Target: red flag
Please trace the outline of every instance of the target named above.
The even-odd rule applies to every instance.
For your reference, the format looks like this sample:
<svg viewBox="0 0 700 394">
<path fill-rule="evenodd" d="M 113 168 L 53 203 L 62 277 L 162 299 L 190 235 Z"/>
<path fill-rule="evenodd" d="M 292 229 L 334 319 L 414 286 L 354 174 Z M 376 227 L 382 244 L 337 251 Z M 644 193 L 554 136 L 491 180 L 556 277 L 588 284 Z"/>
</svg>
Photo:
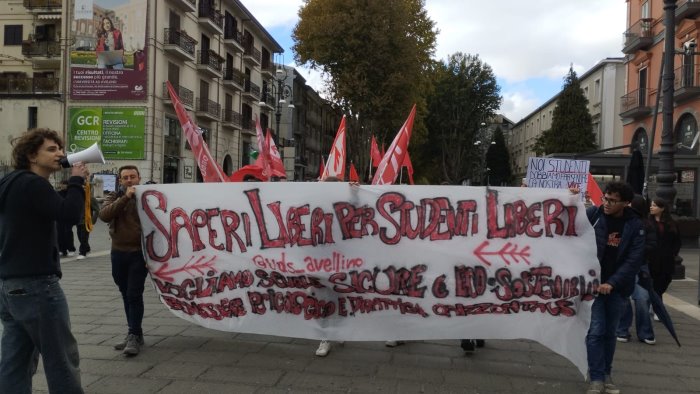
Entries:
<svg viewBox="0 0 700 394">
<path fill-rule="evenodd" d="M 270 164 L 271 170 L 272 175 L 277 177 L 286 178 L 286 170 L 282 161 L 281 156 L 271 135 L 270 131 L 268 128 L 265 141 L 268 149 L 268 156 L 270 160 Z"/>
<path fill-rule="evenodd" d="M 205 183 L 206 182 L 226 182 L 228 179 L 223 170 L 210 154 L 207 145 L 197 127 L 191 120 L 177 94 L 169 81 L 166 81 L 169 94 L 188 143 L 189 143 Z"/>
<path fill-rule="evenodd" d="M 409 183 L 414 186 L 414 181 L 413 176 L 414 172 L 411 160 L 408 152 L 406 152 L 403 162 L 402 167 L 406 167 L 407 169 L 408 174 L 409 178 Z"/>
<path fill-rule="evenodd" d="M 321 180 L 321 178 L 323 175 L 323 173 L 325 168 L 325 164 L 323 156 L 321 154 L 320 158 L 320 162 L 319 173 L 318 179 Z"/>
<path fill-rule="evenodd" d="M 382 157 L 382 156 L 378 148 L 378 146 L 376 140 L 374 136 L 372 136 L 371 143 L 370 154 L 372 165 L 373 167 L 377 167 L 381 161 Z"/>
<path fill-rule="evenodd" d="M 372 181 L 373 185 L 393 184 L 404 160 L 410 140 L 416 109 L 415 103 L 406 121 L 397 134 L 380 163 Z"/>
<path fill-rule="evenodd" d="M 353 163 L 351 163 L 350 168 L 349 176 L 349 180 L 352 182 L 358 182 L 360 181 L 359 176 L 355 168 Z"/>
<path fill-rule="evenodd" d="M 587 188 L 587 192 L 594 206 L 598 206 L 602 203 L 603 193 L 597 183 L 593 178 L 591 173 L 588 173 Z"/>
<path fill-rule="evenodd" d="M 266 142 L 266 140 L 263 134 L 259 118 L 256 117 L 256 131 L 258 150 L 259 154 L 255 164 L 262 168 L 266 180 L 272 175 L 272 161 L 270 155 L 270 150 Z"/>
<path fill-rule="evenodd" d="M 246 176 L 251 176 L 261 181 L 266 181 L 267 179 L 263 172 L 264 172 L 263 168 L 256 164 L 250 164 L 252 165 L 247 165 L 234 172 L 231 176 L 230 179 L 231 182 L 240 182 L 244 181 Z"/>
<path fill-rule="evenodd" d="M 325 167 L 320 179 L 322 181 L 331 176 L 339 178 L 340 180 L 344 180 L 345 176 L 346 151 L 345 134 L 345 116 L 343 116 L 330 152 L 328 161 L 326 162 Z"/>
</svg>

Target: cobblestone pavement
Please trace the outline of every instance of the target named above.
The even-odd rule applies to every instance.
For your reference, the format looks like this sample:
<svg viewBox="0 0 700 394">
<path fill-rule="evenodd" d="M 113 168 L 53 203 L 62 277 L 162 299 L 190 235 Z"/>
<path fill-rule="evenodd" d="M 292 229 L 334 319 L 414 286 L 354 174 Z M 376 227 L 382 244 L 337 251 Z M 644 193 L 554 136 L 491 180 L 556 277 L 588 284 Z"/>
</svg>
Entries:
<svg viewBox="0 0 700 394">
<path fill-rule="evenodd" d="M 112 348 L 113 343 L 123 338 L 126 330 L 121 298 L 111 278 L 106 227 L 100 222 L 92 235 L 92 247 L 95 252 L 83 261 L 70 258 L 62 260 L 64 276 L 61 282 L 69 301 L 73 331 L 80 346 L 83 385 L 88 393 L 262 393 L 302 392 L 475 393 L 584 393 L 587 385 L 578 371 L 569 361 L 534 342 L 523 340 L 488 340 L 485 347 L 465 356 L 456 340 L 411 342 L 395 348 L 388 348 L 379 342 L 347 342 L 342 346 L 336 345 L 326 358 L 314 356 L 317 341 L 278 337 L 220 332 L 199 327 L 174 316 L 160 304 L 151 286 L 147 286 L 144 325 L 146 346 L 138 357 L 128 359 Z M 615 362 L 615 378 L 623 393 L 683 393 L 700 392 L 700 315 L 697 298 L 699 249 L 683 249 L 688 278 L 673 283 L 666 301 L 684 347 L 678 348 L 662 326 L 656 322 L 657 344 L 653 346 L 634 341 L 618 345 Z M 34 378 L 34 393 L 48 392 L 42 367 Z"/>
</svg>

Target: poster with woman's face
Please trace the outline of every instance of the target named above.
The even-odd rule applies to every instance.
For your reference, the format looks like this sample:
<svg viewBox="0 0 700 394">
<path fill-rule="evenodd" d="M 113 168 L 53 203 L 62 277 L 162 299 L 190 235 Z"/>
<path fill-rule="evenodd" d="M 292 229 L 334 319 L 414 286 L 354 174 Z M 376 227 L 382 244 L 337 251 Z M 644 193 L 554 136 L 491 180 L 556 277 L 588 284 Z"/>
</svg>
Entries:
<svg viewBox="0 0 700 394">
<path fill-rule="evenodd" d="M 75 0 L 73 10 L 71 25 L 71 33 L 72 45 L 70 55 L 71 81 L 71 100 L 135 100 L 142 101 L 146 99 L 147 77 L 147 50 L 146 45 L 148 0 Z"/>
</svg>

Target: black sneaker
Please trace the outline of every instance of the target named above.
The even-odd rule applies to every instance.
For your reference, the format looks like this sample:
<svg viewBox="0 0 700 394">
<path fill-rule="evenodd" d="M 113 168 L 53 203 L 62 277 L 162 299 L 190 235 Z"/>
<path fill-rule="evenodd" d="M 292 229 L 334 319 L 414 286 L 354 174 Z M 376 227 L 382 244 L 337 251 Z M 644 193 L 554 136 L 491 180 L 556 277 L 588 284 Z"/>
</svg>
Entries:
<svg viewBox="0 0 700 394">
<path fill-rule="evenodd" d="M 140 347 L 144 344 L 143 335 L 129 334 L 127 338 L 126 344 L 123 350 L 124 355 L 133 356 L 140 354 Z"/>
<path fill-rule="evenodd" d="M 481 339 L 477 339 L 476 342 L 476 347 L 479 348 L 483 348 L 485 345 L 485 340 Z"/>
<path fill-rule="evenodd" d="M 462 339 L 460 345 L 462 349 L 466 352 L 471 352 L 475 351 L 476 345 L 476 341 L 471 339 Z"/>
</svg>

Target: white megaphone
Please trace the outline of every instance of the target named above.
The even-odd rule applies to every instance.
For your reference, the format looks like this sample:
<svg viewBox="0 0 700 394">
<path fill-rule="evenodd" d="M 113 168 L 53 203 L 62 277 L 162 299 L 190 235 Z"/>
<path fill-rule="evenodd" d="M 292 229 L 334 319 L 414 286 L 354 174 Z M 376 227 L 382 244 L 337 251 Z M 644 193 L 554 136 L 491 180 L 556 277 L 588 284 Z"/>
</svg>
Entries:
<svg viewBox="0 0 700 394">
<path fill-rule="evenodd" d="M 98 163 L 105 164 L 105 160 L 101 151 L 97 143 L 95 143 L 88 148 L 79 152 L 73 153 L 61 159 L 60 163 L 64 168 L 68 168 L 77 162 L 90 163 Z"/>
</svg>

